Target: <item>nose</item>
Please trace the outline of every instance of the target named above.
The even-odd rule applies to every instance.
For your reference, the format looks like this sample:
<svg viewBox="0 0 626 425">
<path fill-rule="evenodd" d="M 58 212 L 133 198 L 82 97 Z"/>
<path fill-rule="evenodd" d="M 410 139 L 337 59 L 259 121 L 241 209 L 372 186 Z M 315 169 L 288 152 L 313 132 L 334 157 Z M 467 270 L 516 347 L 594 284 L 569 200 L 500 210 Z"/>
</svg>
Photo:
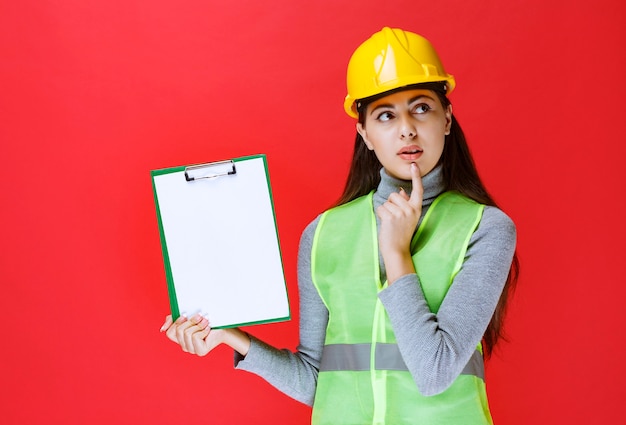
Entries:
<svg viewBox="0 0 626 425">
<path fill-rule="evenodd" d="M 400 122 L 399 134 L 401 139 L 413 139 L 416 137 L 417 133 L 416 127 L 412 119 L 412 117 L 408 116 L 403 116 Z"/>
</svg>

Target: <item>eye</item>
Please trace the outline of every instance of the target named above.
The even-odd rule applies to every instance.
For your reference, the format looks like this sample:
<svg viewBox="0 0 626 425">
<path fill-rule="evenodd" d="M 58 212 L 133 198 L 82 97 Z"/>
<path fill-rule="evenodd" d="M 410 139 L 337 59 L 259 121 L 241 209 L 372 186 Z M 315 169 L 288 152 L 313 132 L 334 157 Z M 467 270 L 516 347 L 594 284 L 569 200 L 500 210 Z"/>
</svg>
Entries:
<svg viewBox="0 0 626 425">
<path fill-rule="evenodd" d="M 423 114 L 431 110 L 432 109 L 429 105 L 424 103 L 419 103 L 421 104 L 416 105 L 414 109 L 415 113 L 419 114 Z"/>
<path fill-rule="evenodd" d="M 379 121 L 384 122 L 390 121 L 393 117 L 393 115 L 391 112 L 387 111 L 381 113 L 375 118 Z"/>
</svg>

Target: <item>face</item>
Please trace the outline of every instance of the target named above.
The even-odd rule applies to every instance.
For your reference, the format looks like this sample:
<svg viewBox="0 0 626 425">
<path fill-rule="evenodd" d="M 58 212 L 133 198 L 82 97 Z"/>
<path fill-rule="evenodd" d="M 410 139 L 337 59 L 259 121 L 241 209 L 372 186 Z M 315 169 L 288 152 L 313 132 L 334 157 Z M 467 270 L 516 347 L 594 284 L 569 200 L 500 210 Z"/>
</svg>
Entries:
<svg viewBox="0 0 626 425">
<path fill-rule="evenodd" d="M 379 99 L 369 104 L 365 111 L 365 124 L 357 123 L 357 130 L 367 145 L 368 149 L 373 150 L 379 160 L 389 175 L 402 180 L 411 180 L 410 164 L 414 162 L 419 166 L 421 176 L 425 175 L 436 166 L 443 152 L 445 137 L 450 131 L 452 111 L 451 105 L 444 109 L 436 94 L 429 90 L 414 89 L 394 93 Z"/>
</svg>

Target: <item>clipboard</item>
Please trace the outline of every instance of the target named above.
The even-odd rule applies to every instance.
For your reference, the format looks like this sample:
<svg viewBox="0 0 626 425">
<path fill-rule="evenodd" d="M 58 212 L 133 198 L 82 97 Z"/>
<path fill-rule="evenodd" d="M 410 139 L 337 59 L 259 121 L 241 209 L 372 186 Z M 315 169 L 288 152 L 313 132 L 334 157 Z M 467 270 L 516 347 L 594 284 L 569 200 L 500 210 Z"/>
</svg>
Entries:
<svg viewBox="0 0 626 425">
<path fill-rule="evenodd" d="M 199 313 L 207 317 L 212 328 L 225 328 L 290 320 L 290 309 L 281 255 L 266 158 L 263 154 L 223 161 L 155 170 L 151 171 L 152 182 L 171 310 L 174 321 L 181 315 L 190 316 Z"/>
</svg>

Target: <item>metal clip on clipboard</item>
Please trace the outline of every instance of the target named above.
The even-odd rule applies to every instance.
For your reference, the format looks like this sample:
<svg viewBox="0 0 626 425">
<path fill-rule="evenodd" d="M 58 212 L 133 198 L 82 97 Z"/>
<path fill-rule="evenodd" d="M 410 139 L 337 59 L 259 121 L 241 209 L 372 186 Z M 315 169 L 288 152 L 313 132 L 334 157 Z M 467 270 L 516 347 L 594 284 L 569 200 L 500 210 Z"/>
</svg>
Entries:
<svg viewBox="0 0 626 425">
<path fill-rule="evenodd" d="M 196 165 L 186 167 L 184 173 L 186 181 L 190 182 L 192 181 L 204 179 L 211 179 L 229 175 L 236 175 L 236 168 L 233 160 L 222 161 Z"/>
</svg>

